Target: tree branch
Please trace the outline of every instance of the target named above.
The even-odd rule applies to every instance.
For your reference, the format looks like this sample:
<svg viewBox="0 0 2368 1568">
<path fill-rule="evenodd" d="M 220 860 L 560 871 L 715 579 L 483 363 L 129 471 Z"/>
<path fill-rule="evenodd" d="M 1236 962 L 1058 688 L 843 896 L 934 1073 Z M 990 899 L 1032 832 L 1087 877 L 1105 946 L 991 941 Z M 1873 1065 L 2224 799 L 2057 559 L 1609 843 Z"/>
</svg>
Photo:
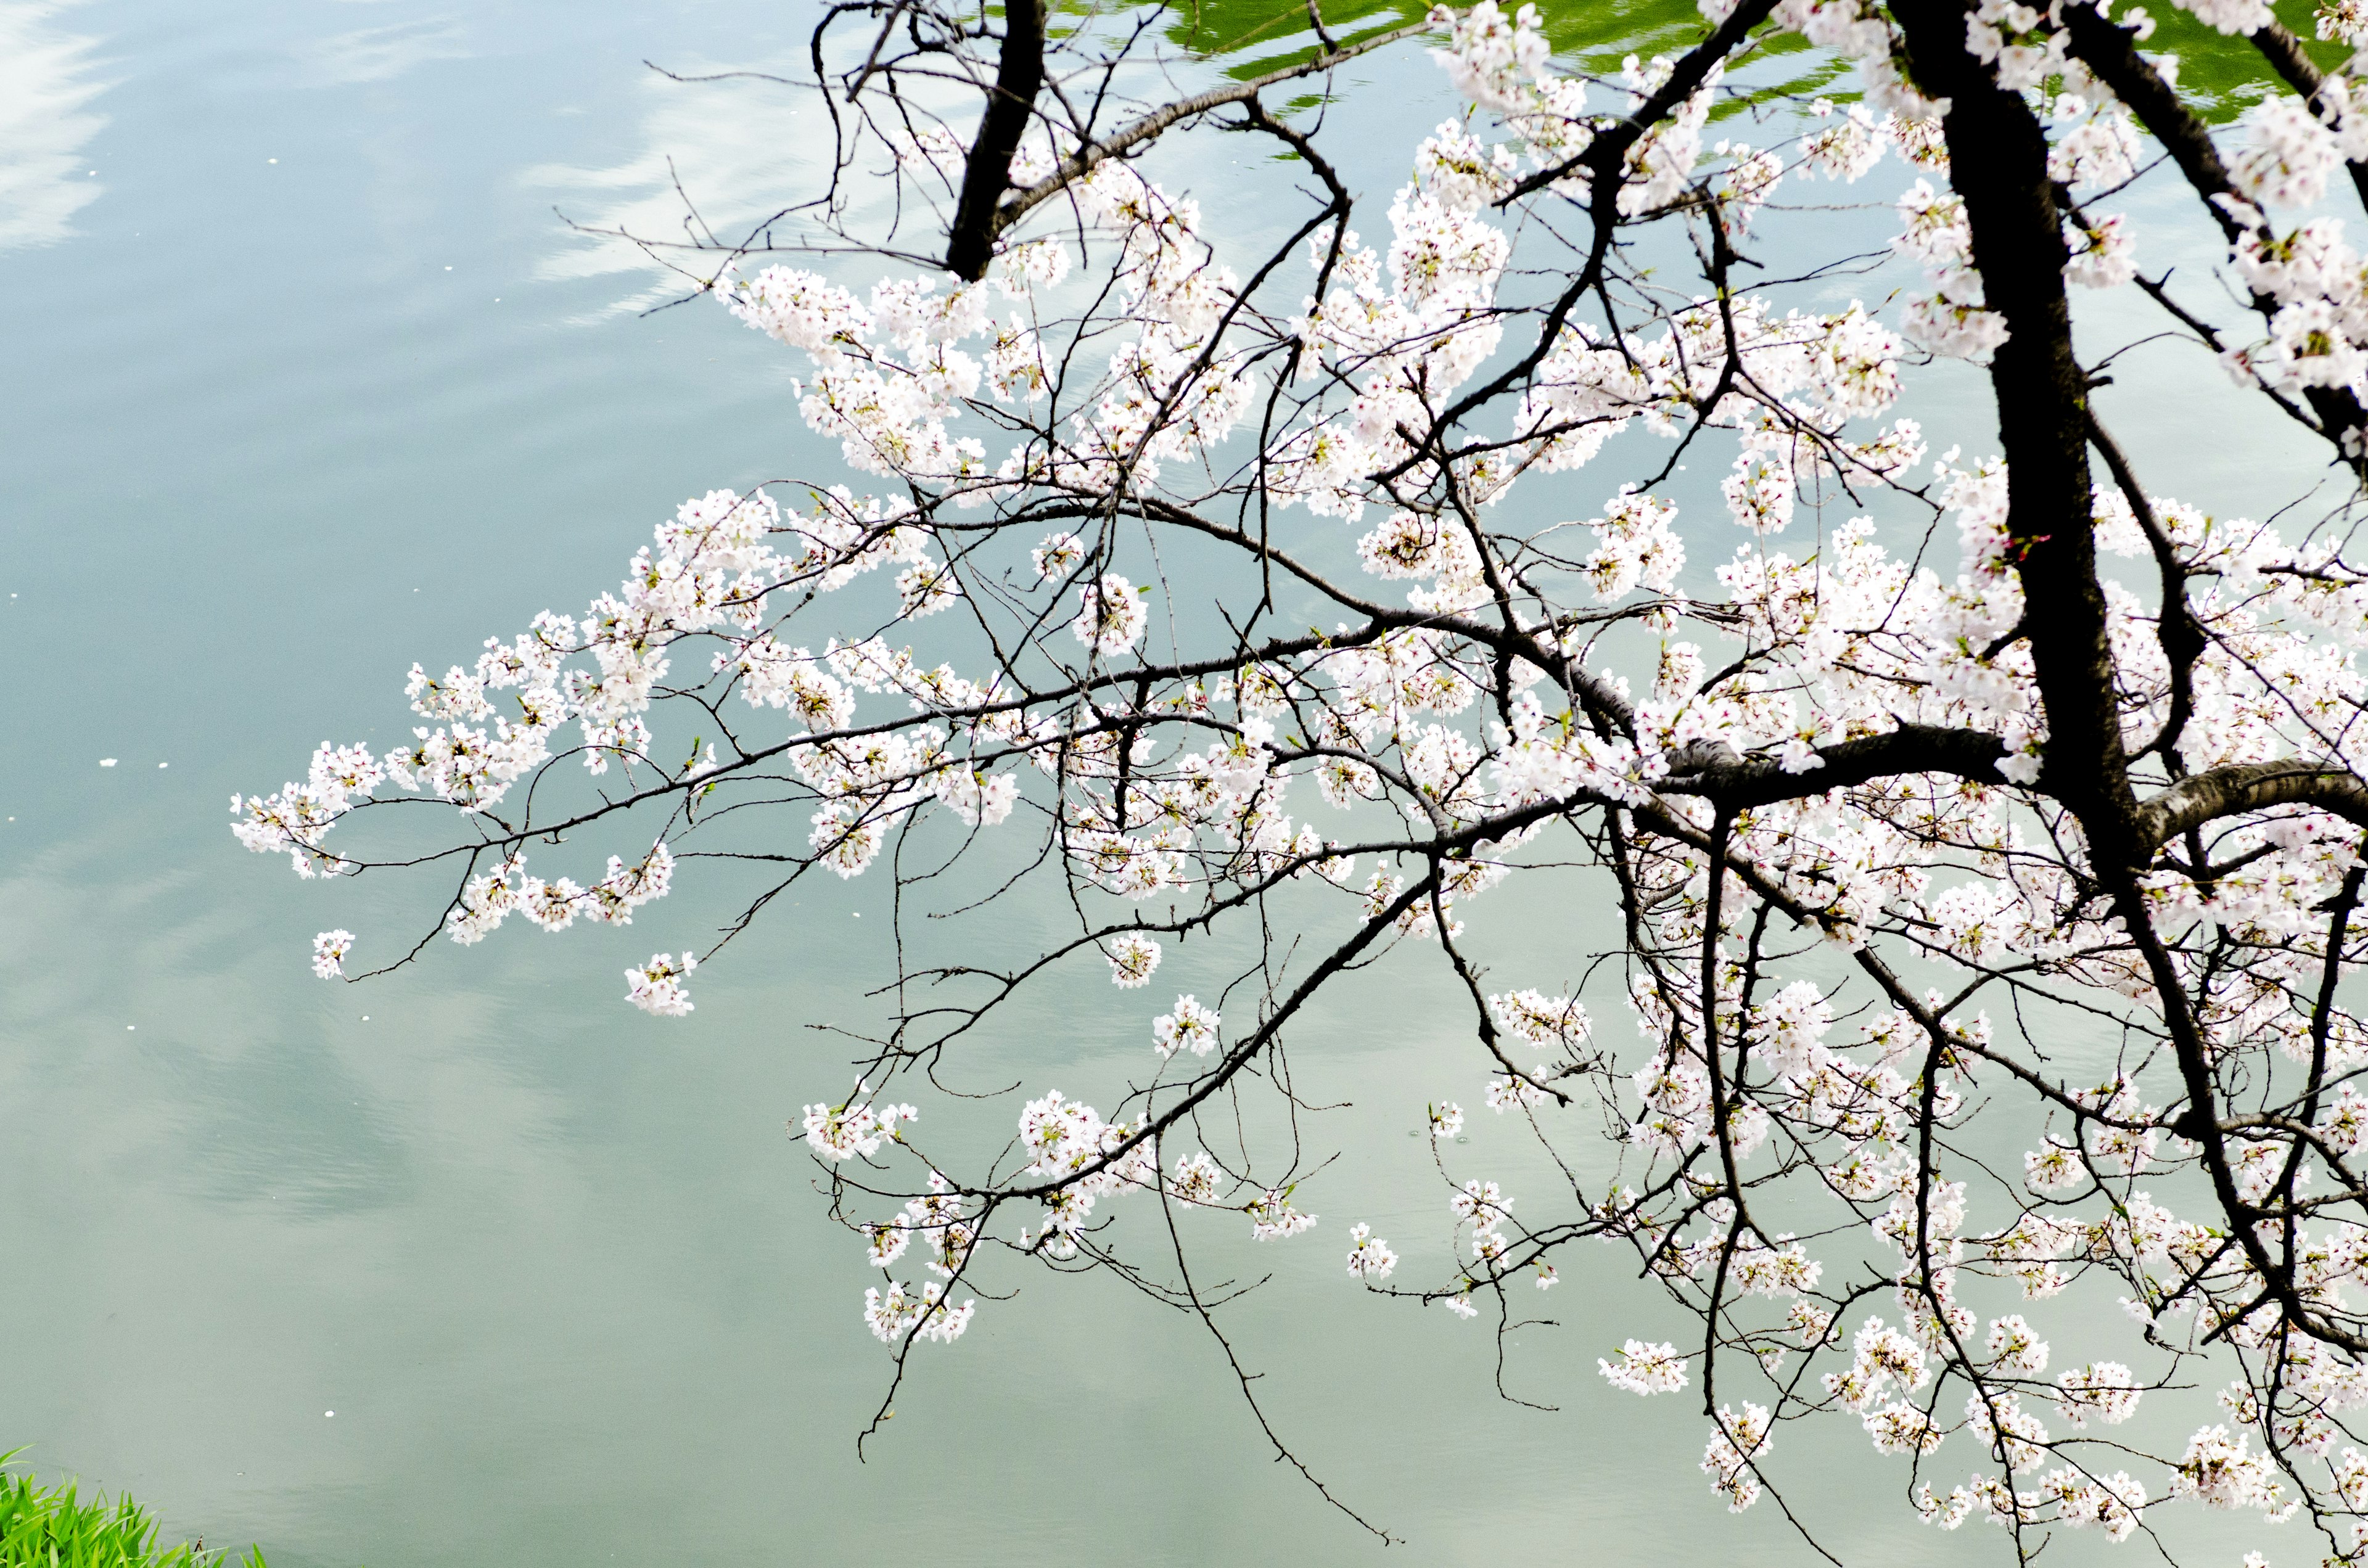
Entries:
<svg viewBox="0 0 2368 1568">
<path fill-rule="evenodd" d="M 2138 810 L 2138 837 L 2149 850 L 2217 819 L 2288 804 L 2311 805 L 2368 828 L 2368 788 L 2358 777 L 2339 767 L 2299 758 L 2273 762 L 2231 765 L 2185 778 L 2146 801 Z"/>
<path fill-rule="evenodd" d="M 1325 72 L 1386 44 L 1428 28 L 1429 22 L 1409 23 L 1331 50 L 1311 61 L 1194 95 L 1165 106 L 1079 149 L 1042 180 L 1016 192 L 1001 203 L 985 227 L 983 243 L 989 245 L 1024 215 L 1110 158 L 1119 156 L 1155 138 L 1181 120 L 1250 99 L 1266 87 Z"/>
<path fill-rule="evenodd" d="M 963 182 L 949 239 L 945 267 L 959 278 L 973 283 L 985 276 L 999 225 L 995 222 L 996 203 L 1008 186 L 1011 163 L 1043 84 L 1044 0 L 1006 0 L 1006 30 L 999 55 L 997 77 L 966 163 Z"/>
</svg>

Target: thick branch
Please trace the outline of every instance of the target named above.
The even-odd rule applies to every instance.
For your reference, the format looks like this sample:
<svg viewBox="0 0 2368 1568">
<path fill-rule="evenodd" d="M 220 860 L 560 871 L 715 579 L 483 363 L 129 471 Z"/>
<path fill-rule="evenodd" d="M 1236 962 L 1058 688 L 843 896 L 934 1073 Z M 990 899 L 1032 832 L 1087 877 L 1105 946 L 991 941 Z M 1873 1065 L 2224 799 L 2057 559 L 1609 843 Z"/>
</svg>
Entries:
<svg viewBox="0 0 2368 1568">
<path fill-rule="evenodd" d="M 948 246 L 945 267 L 958 277 L 973 283 L 985 276 L 996 230 L 996 203 L 1008 187 L 1011 161 L 1028 124 L 1043 81 L 1044 0 L 1007 0 L 1005 34 L 999 56 L 996 80 L 969 155 Z"/>
<path fill-rule="evenodd" d="M 2311 805 L 2368 828 L 2368 786 L 2353 774 L 2331 766 L 2295 758 L 2278 762 L 2230 765 L 2183 779 L 2144 803 L 2137 815 L 2140 841 L 2150 849 L 2220 818 L 2290 804 Z"/>
<path fill-rule="evenodd" d="M 1606 201 L 1601 187 L 1616 180 L 1628 152 L 1678 105 L 1700 88 L 1712 71 L 1744 43 L 1749 33 L 1771 14 L 1775 0 L 1749 0 L 1737 6 L 1708 38 L 1677 62 L 1668 78 L 1626 118 L 1594 137 L 1583 151 L 1524 177 L 1495 203 L 1500 208 L 1565 178 L 1583 166 L 1589 172 L 1599 220 L 1617 203 Z"/>
<path fill-rule="evenodd" d="M 1906 723 L 1891 733 L 1816 748 L 1823 766 L 1798 772 L 1786 772 L 1774 758 L 1753 757 L 1676 777 L 1657 786 L 1663 794 L 1703 795 L 1727 809 L 1739 810 L 1816 795 L 1887 777 L 1935 773 L 2002 787 L 2009 782 L 1998 768 L 2007 751 L 1997 736 L 1975 731 Z"/>
<path fill-rule="evenodd" d="M 1153 139 L 1182 119 L 1250 99 L 1268 86 L 1330 70 L 1349 60 L 1428 28 L 1426 21 L 1406 24 L 1329 51 L 1310 61 L 1207 91 L 1170 103 L 1085 146 L 1061 163 L 1053 174 L 1003 200 L 985 228 L 983 244 L 988 244 L 1035 207 L 1053 196 L 1110 157 L 1119 156 Z"/>
<path fill-rule="evenodd" d="M 2088 378 L 2073 355 L 2062 219 L 2047 171 L 2048 145 L 2044 129 L 2020 93 L 2009 91 L 1966 50 L 1964 12 L 1956 6 L 1925 3 L 1898 6 L 1919 87 L 1951 104 L 1942 120 L 1954 181 L 1965 205 L 1986 307 L 2002 316 L 2009 335 L 1992 358 L 1990 372 L 2008 472 L 2008 529 L 2027 606 L 2024 619 L 2050 737 L 2046 744 L 2049 789 L 2080 817 L 2097 853 L 2128 863 L 2132 851 L 2120 842 L 2132 799 L 2118 718 L 2104 596 L 2097 574 L 2088 450 Z"/>
<path fill-rule="evenodd" d="M 2309 58 L 2301 40 L 2283 24 L 2272 20 L 2271 24 L 2248 35 L 2249 40 L 2283 80 L 2305 99 L 2315 115 L 2325 109 L 2320 97 L 2327 79 Z M 2368 203 L 2368 165 L 2357 160 L 2347 161 L 2347 170 L 2364 205 Z"/>
<path fill-rule="evenodd" d="M 2187 602 L 2185 569 L 2123 453 L 2090 410 L 2089 434 L 2148 541 L 2157 567 L 2161 602 L 2157 623 L 2157 640 L 2169 668 L 2170 705 L 2161 731 L 2146 750 L 2161 752 L 2175 772 L 2184 771 L 2176 748 L 2193 710 L 2193 666 L 2207 647 L 2206 633 Z"/>
<path fill-rule="evenodd" d="M 2257 226 L 2244 223 L 2231 203 L 2243 200 L 2212 140 L 2208 127 L 2180 100 L 2174 88 L 2136 51 L 2135 33 L 2107 20 L 2090 6 L 2067 6 L 2061 12 L 2073 53 L 2115 93 L 2170 155 L 2230 242 Z M 2304 392 L 2326 436 L 2336 439 L 2362 426 L 2364 416 L 2359 401 L 2347 388 L 2310 387 Z M 2265 319 L 2276 312 L 2276 301 L 2256 294 L 2252 305 Z"/>
</svg>

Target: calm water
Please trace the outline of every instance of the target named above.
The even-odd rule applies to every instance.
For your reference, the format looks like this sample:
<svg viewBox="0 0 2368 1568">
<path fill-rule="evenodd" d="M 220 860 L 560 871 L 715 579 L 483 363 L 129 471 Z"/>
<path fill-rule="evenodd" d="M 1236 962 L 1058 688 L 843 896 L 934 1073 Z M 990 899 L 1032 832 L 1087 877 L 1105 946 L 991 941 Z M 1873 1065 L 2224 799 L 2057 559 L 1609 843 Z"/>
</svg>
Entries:
<svg viewBox="0 0 2368 1568">
<path fill-rule="evenodd" d="M 803 1026 L 856 1016 L 855 977 L 880 975 L 881 886 L 806 899 L 702 979 L 694 1019 L 646 1020 L 613 996 L 625 960 L 692 939 L 723 911 L 693 890 L 625 934 L 512 934 L 367 988 L 322 986 L 303 959 L 311 933 L 338 924 L 393 940 L 427 890 L 302 884 L 228 838 L 227 796 L 277 784 L 325 733 L 395 733 L 401 675 L 600 589 L 681 495 L 823 464 L 784 394 L 795 363 L 710 306 L 641 317 L 664 287 L 628 253 L 573 236 L 554 214 L 660 232 L 677 222 L 667 157 L 719 226 L 796 192 L 815 154 L 794 97 L 761 85 L 677 86 L 643 67 L 791 66 L 813 12 L 798 4 L 0 4 L 0 644 L 6 661 L 0 846 L 0 1444 L 160 1504 L 174 1528 L 268 1544 L 276 1565 L 723 1563 L 917 1555 L 943 1562 L 1372 1562 L 1377 1549 L 1273 1463 L 1195 1326 L 1101 1281 L 1029 1281 L 952 1349 L 928 1354 L 867 1464 L 852 1449 L 886 1371 L 856 1312 L 870 1270 L 821 1209 L 783 1119 L 840 1079 L 840 1052 Z M 1639 1403 L 1600 1384 L 1593 1357 L 1660 1319 L 1632 1283 L 1577 1278 L 1547 1301 L 1562 1328 L 1517 1335 L 1515 1386 L 1558 1415 L 1498 1403 L 1482 1329 L 1360 1299 L 1338 1275 L 1338 1231 L 1367 1217 L 1420 1267 L 1448 1229 L 1414 1144 L 1384 1117 L 1348 1147 L 1307 1242 L 1262 1252 L 1211 1236 L 1215 1267 L 1276 1275 L 1228 1319 L 1282 1430 L 1344 1497 L 1407 1539 L 1415 1562 L 1809 1560 L 1765 1517 L 1730 1521 L 1692 1472 L 1700 1418 L 1680 1401 Z M 1312 1095 L 1406 1108 L 1478 1089 L 1462 1018 L 1440 976 L 1410 971 L 1341 1000 L 1299 1036 Z M 1999 1540 L 1926 1535 L 1896 1505 L 1905 1472 L 1839 1435 L 1790 1438 L 1795 1491 L 1845 1559 L 1971 1558 Z M 1095 1096 L 1139 1024 L 1053 995 L 984 1048 L 982 1064 Z M 1454 110 L 1433 67 L 1406 53 L 1361 66 L 1341 139 L 1367 195 L 1386 193 L 1419 129 Z M 2243 504 L 2287 449 L 2215 459 L 2176 387 L 2136 379 L 2119 394 L 2142 451 L 2187 451 L 2202 498 Z M 1590 925 L 1544 888 L 1473 912 L 1498 962 L 1571 975 Z M 1667 6 L 1565 17 L 1589 42 L 1666 28 Z M 1190 176 L 1204 196 L 1263 188 L 1220 151 Z M 1212 6 L 1206 42 L 1258 34 Z"/>
</svg>

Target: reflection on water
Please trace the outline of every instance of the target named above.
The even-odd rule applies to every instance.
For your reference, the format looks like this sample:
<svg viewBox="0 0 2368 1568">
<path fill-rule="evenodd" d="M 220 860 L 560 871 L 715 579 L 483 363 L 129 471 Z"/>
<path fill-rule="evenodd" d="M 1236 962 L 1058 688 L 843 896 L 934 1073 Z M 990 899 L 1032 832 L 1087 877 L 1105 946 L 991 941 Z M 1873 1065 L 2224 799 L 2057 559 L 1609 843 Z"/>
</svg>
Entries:
<svg viewBox="0 0 2368 1568">
<path fill-rule="evenodd" d="M 641 249 L 557 223 L 679 235 L 685 199 L 727 236 L 809 189 L 827 153 L 815 110 L 771 83 L 675 84 L 638 64 L 793 68 L 814 9 L 742 0 L 666 10 L 613 0 L 507 0 L 418 18 L 288 0 L 232 8 L 110 0 L 103 57 L 76 9 L 0 3 L 0 329 L 14 385 L 1 567 L 0 646 L 11 664 L 0 822 L 0 1257 L 40 1260 L 1 1294 L 0 1443 L 160 1501 L 170 1527 L 268 1543 L 274 1566 L 798 1562 L 856 1555 L 973 1563 L 1366 1563 L 1384 1559 L 1270 1462 L 1203 1333 L 1098 1280 L 1028 1289 L 923 1369 L 866 1466 L 851 1451 L 884 1369 L 860 1321 L 860 1249 L 825 1221 L 785 1121 L 840 1064 L 808 1025 L 847 1020 L 883 921 L 860 885 L 777 914 L 704 983 L 692 1019 L 645 1020 L 607 990 L 651 930 L 491 942 L 369 988 L 322 987 L 303 962 L 310 933 L 334 924 L 387 933 L 432 916 L 373 884 L 324 890 L 240 853 L 223 830 L 228 792 L 274 781 L 331 728 L 403 725 L 402 670 L 468 656 L 485 633 L 598 590 L 682 494 L 838 464 L 782 404 L 782 354 L 711 309 L 631 318 L 680 287 Z M 1338 1490 L 1411 1540 L 1415 1563 L 1815 1560 L 1758 1518 L 1731 1523 L 1692 1475 L 1699 1416 L 1606 1392 L 1593 1373 L 1600 1328 L 1640 1322 L 1633 1280 L 1572 1275 L 1553 1303 L 1563 1328 L 1514 1335 L 1512 1381 L 1552 1416 L 1497 1402 L 1491 1342 L 1444 1319 L 1352 1299 L 1336 1236 L 1358 1216 L 1395 1237 L 1443 1231 L 1438 1201 L 1395 1133 L 1345 1151 L 1338 1183 L 1372 1200 L 1290 1255 L 1212 1244 L 1214 1264 L 1271 1281 L 1229 1320 L 1281 1430 Z M 1450 989 L 1412 972 L 1342 997 L 1293 1049 L 1311 1096 L 1409 1105 L 1478 1093 Z M 1462 108 L 1416 49 L 1360 63 L 1333 119 L 1355 186 L 1385 200 L 1420 132 Z M 1787 1452 L 1841 1482 L 1816 1501 L 1827 1540 L 1850 1562 L 1989 1560 L 1998 1540 L 1918 1531 L 1857 1439 Z M 1053 999 L 992 1064 L 1082 1094 L 1112 1067 L 1087 996 Z M 1558 42 L 1589 56 L 1663 47 L 1693 24 L 1688 0 L 1554 7 Z M 1203 0 L 1170 41 L 1272 63 L 1295 43 L 1302 6 Z M 1516 900 L 1472 915 L 1510 969 L 1563 974 L 1575 943 L 1571 905 Z M 2145 440 L 2216 443 L 2166 400 Z M 663 915 L 669 934 L 719 915 L 686 890 Z M 1195 187 L 1241 202 L 1246 176 L 1212 165 Z M 109 84 L 108 163 L 86 161 Z M 2187 80 L 2235 58 L 2199 45 Z"/>
<path fill-rule="evenodd" d="M 108 122 L 88 107 L 107 86 L 95 76 L 97 39 L 67 33 L 55 24 L 68 9 L 65 5 L 0 3 L 0 250 L 55 243 L 74 233 L 74 216 L 100 195 L 101 186 L 82 150 Z"/>
<path fill-rule="evenodd" d="M 438 17 L 359 28 L 306 45 L 299 51 L 314 85 L 326 86 L 387 81 L 429 61 L 466 58 L 465 29 L 456 18 Z"/>
<path fill-rule="evenodd" d="M 592 168 L 546 164 L 525 171 L 521 184 L 550 199 L 578 230 L 539 264 L 536 275 L 546 280 L 630 278 L 629 290 L 584 320 L 648 308 L 677 296 L 712 275 L 715 258 L 674 255 L 666 245 L 711 236 L 736 244 L 793 195 L 806 193 L 830 164 L 830 131 L 824 113 L 794 88 L 751 77 L 689 83 L 653 70 L 641 84 L 642 109 L 633 137 L 644 150 L 622 163 Z M 800 68 L 794 57 L 742 67 L 752 72 L 791 74 Z M 686 66 L 679 75 L 703 74 Z"/>
</svg>

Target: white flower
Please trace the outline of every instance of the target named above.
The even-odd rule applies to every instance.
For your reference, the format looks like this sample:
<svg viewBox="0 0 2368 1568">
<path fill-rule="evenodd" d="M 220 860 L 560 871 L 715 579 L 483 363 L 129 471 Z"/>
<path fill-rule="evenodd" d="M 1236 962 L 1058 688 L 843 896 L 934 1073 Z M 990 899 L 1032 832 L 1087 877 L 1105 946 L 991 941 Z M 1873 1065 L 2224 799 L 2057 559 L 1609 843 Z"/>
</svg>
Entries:
<svg viewBox="0 0 2368 1568">
<path fill-rule="evenodd" d="M 1197 1205 L 1207 1205 L 1215 1202 L 1226 1182 L 1223 1171 L 1204 1150 L 1179 1157 L 1168 1190 L 1178 1201 Z"/>
<path fill-rule="evenodd" d="M 1088 583 L 1080 591 L 1080 609 L 1071 630 L 1078 642 L 1104 656 L 1113 656 L 1128 652 L 1141 640 L 1148 621 L 1148 610 L 1142 594 L 1123 576 L 1107 573 L 1096 583 Z"/>
<path fill-rule="evenodd" d="M 1221 1017 L 1215 1011 L 1201 1006 L 1190 994 L 1178 996 L 1173 1011 L 1156 1019 L 1153 1028 L 1155 1046 L 1163 1059 L 1184 1050 L 1196 1056 L 1205 1056 L 1218 1044 Z M 1147 969 L 1143 978 L 1148 980 Z"/>
<path fill-rule="evenodd" d="M 1747 1402 L 1739 1414 L 1725 1405 L 1716 1412 L 1717 1424 L 1699 1468 L 1711 1477 L 1714 1490 L 1726 1498 L 1731 1511 L 1740 1513 L 1757 1502 L 1762 1490 L 1754 1471 L 1753 1461 L 1769 1448 L 1771 1425 L 1767 1408 Z"/>
<path fill-rule="evenodd" d="M 681 983 L 698 965 L 696 955 L 686 950 L 678 964 L 671 954 L 658 953 L 642 967 L 625 971 L 629 983 L 628 1001 L 647 1012 L 663 1017 L 680 1017 L 693 1011 L 693 1005 Z"/>
<path fill-rule="evenodd" d="M 2090 1418 L 2116 1425 L 2135 1415 L 2143 1392 L 2128 1367 L 2113 1361 L 2096 1361 L 2059 1375 L 2056 1403 L 2066 1420 L 2074 1426 L 2084 1426 Z"/>
<path fill-rule="evenodd" d="M 884 1268 L 891 1267 L 905 1252 L 912 1237 L 912 1228 L 900 1221 L 882 1224 L 869 1224 L 863 1227 L 866 1237 L 869 1261 L 875 1267 Z"/>
<path fill-rule="evenodd" d="M 344 977 L 343 961 L 356 938 L 350 931 L 338 929 L 319 933 L 313 939 L 313 969 L 316 976 L 325 979 Z"/>
<path fill-rule="evenodd" d="M 2246 143 L 2231 162 L 2230 174 L 2237 185 L 2265 207 L 2288 207 L 2313 204 L 2324 197 L 2328 178 L 2344 160 L 2335 136 L 2297 97 L 2274 94 L 2254 106 L 2245 116 Z M 2237 0 L 2268 17 L 2268 7 L 2259 0 Z"/>
<path fill-rule="evenodd" d="M 885 1294 L 875 1287 L 865 1290 L 864 1320 L 875 1337 L 885 1343 L 898 1343 L 911 1336 L 950 1344 L 965 1331 L 974 1312 L 975 1301 L 966 1301 L 957 1309 L 945 1301 L 942 1286 L 935 1282 L 925 1283 L 916 1294 L 901 1282 L 892 1282 Z"/>
<path fill-rule="evenodd" d="M 1369 1283 L 1386 1278 L 1397 1263 L 1396 1256 L 1381 1238 L 1372 1237 L 1369 1224 L 1359 1222 L 1351 1227 L 1349 1233 L 1351 1244 L 1347 1261 L 1349 1274 Z"/>
<path fill-rule="evenodd" d="M 1451 1210 L 1458 1220 L 1482 1231 L 1494 1230 L 1508 1219 L 1512 1199 L 1504 1197 L 1497 1182 L 1474 1179 L 1465 1182 L 1461 1189 L 1451 1198 Z"/>
<path fill-rule="evenodd" d="M 1076 533 L 1059 532 L 1049 536 L 1030 552 L 1039 579 L 1050 581 L 1064 578 L 1084 561 L 1086 553 L 1083 542 Z"/>
<path fill-rule="evenodd" d="M 1599 1358 L 1599 1369 L 1602 1376 L 1616 1388 L 1642 1395 L 1676 1392 L 1688 1384 L 1684 1356 L 1670 1343 L 1649 1343 L 1632 1338 L 1623 1343 L 1618 1362 Z"/>
<path fill-rule="evenodd" d="M 1811 113 L 1828 123 L 1806 138 L 1802 147 L 1805 161 L 1802 173 L 1804 179 L 1813 171 L 1823 174 L 1826 178 L 1853 183 L 1880 162 L 1885 146 L 1874 116 L 1862 105 L 1850 105 L 1838 120 L 1832 118 L 1835 107 L 1829 99 L 1820 98 L 1813 103 Z"/>
<path fill-rule="evenodd" d="M 1121 988 L 1135 989 L 1146 985 L 1158 966 L 1162 956 L 1160 945 L 1149 937 L 1136 932 L 1126 932 L 1112 939 L 1103 950 L 1111 969 L 1113 983 Z"/>
<path fill-rule="evenodd" d="M 823 1158 L 835 1162 L 876 1153 L 882 1142 L 899 1137 L 898 1125 L 915 1120 L 918 1111 L 910 1105 L 876 1106 L 860 1097 L 869 1094 L 868 1085 L 858 1085 L 858 1098 L 837 1107 L 818 1104 L 803 1106 L 802 1123 L 791 1128 L 793 1132 L 802 1129 L 809 1145 Z"/>
<path fill-rule="evenodd" d="M 1286 1238 L 1314 1227 L 1318 1217 L 1300 1212 L 1293 1207 L 1290 1188 L 1269 1190 L 1248 1205 L 1247 1210 L 1253 1221 L 1253 1238 L 1259 1241 Z"/>
</svg>

